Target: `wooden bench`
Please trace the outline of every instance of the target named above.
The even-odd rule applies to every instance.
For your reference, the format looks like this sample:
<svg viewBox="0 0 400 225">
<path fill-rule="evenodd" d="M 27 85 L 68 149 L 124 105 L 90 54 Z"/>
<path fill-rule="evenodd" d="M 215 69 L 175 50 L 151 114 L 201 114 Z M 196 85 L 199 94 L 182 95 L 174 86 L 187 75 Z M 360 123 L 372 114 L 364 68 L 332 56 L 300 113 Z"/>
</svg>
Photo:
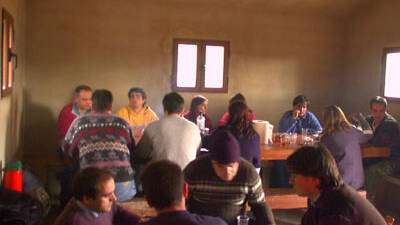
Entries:
<svg viewBox="0 0 400 225">
<path fill-rule="evenodd" d="M 307 198 L 305 197 L 300 196 L 295 193 L 294 189 L 290 188 L 269 188 L 265 190 L 266 198 L 266 200 L 269 205 L 272 209 L 292 209 L 307 208 Z M 366 191 L 360 189 L 359 194 L 366 198 Z"/>
</svg>

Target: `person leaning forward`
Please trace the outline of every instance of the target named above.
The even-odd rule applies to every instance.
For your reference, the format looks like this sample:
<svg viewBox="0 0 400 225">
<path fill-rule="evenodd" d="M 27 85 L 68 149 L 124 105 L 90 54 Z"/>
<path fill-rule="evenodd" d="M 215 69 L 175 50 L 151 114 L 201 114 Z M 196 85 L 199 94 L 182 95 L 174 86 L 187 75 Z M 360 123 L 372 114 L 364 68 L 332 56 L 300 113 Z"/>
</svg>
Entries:
<svg viewBox="0 0 400 225">
<path fill-rule="evenodd" d="M 322 146 L 317 147 L 307 146 L 296 150 L 293 154 L 288 157 L 287 162 L 288 168 L 292 175 L 290 181 L 298 195 L 308 197 L 310 201 L 308 208 L 302 219 L 301 225 L 384 225 L 386 224 L 384 219 L 373 205 L 365 198 L 360 195 L 355 189 L 344 183 L 337 167 L 334 159 L 327 149 Z"/>
<path fill-rule="evenodd" d="M 236 224 L 236 217 L 245 212 L 247 202 L 254 216 L 254 220 L 250 224 L 264 225 L 271 224 L 275 224 L 274 218 L 271 209 L 265 201 L 265 196 L 263 191 L 260 177 L 251 163 L 240 157 L 240 147 L 238 142 L 234 136 L 227 130 L 218 130 L 213 133 L 211 144 L 210 154 L 198 158 L 190 163 L 184 170 L 185 180 L 189 186 L 189 195 L 187 203 L 188 209 L 191 212 L 204 215 L 217 216 L 222 218 L 230 225 Z"/>
</svg>

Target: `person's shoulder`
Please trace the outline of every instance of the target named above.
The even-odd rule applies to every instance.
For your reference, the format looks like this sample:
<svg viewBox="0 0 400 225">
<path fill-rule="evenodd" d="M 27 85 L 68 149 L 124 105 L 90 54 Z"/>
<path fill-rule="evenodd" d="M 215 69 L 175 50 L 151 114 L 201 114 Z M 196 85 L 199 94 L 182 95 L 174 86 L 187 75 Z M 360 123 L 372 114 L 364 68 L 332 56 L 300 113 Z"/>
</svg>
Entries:
<svg viewBox="0 0 400 225">
<path fill-rule="evenodd" d="M 196 124 L 195 124 L 186 118 L 184 117 L 179 117 L 179 120 L 181 124 L 193 130 L 199 131 L 199 130 Z"/>
<path fill-rule="evenodd" d="M 326 190 L 323 192 L 317 202 L 318 207 L 321 209 L 321 213 L 326 216 L 335 216 L 333 215 L 348 217 L 346 218 L 351 218 L 354 216 L 355 208 L 355 202 L 359 200 L 361 197 L 356 191 L 347 185 L 343 185 L 342 187 L 336 189 Z"/>
<path fill-rule="evenodd" d="M 118 110 L 117 109 L 116 115 L 121 116 L 121 117 L 127 115 L 129 111 L 129 106 L 123 106 L 123 107 Z"/>
<path fill-rule="evenodd" d="M 389 114 L 388 113 L 385 117 L 385 120 L 384 118 L 383 123 L 390 125 L 398 125 L 398 123 L 396 119 L 392 116 Z"/>
<path fill-rule="evenodd" d="M 244 178 L 245 177 L 250 181 L 256 180 L 259 176 L 253 165 L 253 164 L 246 160 L 242 158 L 239 165 L 239 169 L 238 173 L 242 174 Z"/>
<path fill-rule="evenodd" d="M 156 120 L 150 123 L 146 126 L 145 131 L 148 130 L 158 130 L 159 126 L 166 120 L 163 118 L 159 119 L 161 120 Z"/>
<path fill-rule="evenodd" d="M 61 214 L 59 215 L 55 221 L 54 225 L 79 225 L 83 224 L 82 221 L 82 217 L 84 217 L 85 212 L 77 205 L 75 200 L 71 199 L 65 207 Z"/>
<path fill-rule="evenodd" d="M 149 106 L 146 105 L 144 108 L 144 112 L 145 114 L 149 114 L 156 115 L 155 111 Z"/>
<path fill-rule="evenodd" d="M 72 114 L 73 103 L 69 103 L 65 105 L 64 105 L 59 114 L 59 116 L 64 116 L 66 114 Z"/>
<path fill-rule="evenodd" d="M 306 114 L 307 117 L 316 118 L 317 118 L 315 114 L 313 112 L 309 111 L 307 111 Z"/>
<path fill-rule="evenodd" d="M 73 106 L 73 103 L 71 102 L 65 105 L 64 106 L 62 109 L 62 111 L 67 110 L 72 110 Z"/>
<path fill-rule="evenodd" d="M 109 115 L 110 120 L 111 120 L 124 126 L 129 127 L 129 124 L 125 119 L 118 115 Z M 108 117 L 107 115 L 106 117 Z"/>
<path fill-rule="evenodd" d="M 284 119 L 291 118 L 292 116 L 292 110 L 287 110 L 289 111 L 285 111 L 282 115 L 281 120 Z"/>
<path fill-rule="evenodd" d="M 186 175 L 190 175 L 196 173 L 198 173 L 199 170 L 207 169 L 207 166 L 211 160 L 209 154 L 205 154 L 207 155 L 200 156 L 198 157 L 194 160 L 189 163 L 184 169 L 185 176 Z"/>
</svg>

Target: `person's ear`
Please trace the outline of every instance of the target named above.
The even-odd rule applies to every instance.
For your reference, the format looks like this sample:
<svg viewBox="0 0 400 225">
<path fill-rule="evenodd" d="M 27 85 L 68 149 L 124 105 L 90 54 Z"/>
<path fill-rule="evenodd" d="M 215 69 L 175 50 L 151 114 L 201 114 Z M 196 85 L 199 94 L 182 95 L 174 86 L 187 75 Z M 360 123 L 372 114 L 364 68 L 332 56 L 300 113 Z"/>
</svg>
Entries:
<svg viewBox="0 0 400 225">
<path fill-rule="evenodd" d="M 182 194 L 185 199 L 187 199 L 189 195 L 189 187 L 187 183 L 185 182 L 184 181 Z"/>
<path fill-rule="evenodd" d="M 93 201 L 93 199 L 87 196 L 83 196 L 82 201 L 83 204 L 87 206 L 91 204 Z"/>
</svg>

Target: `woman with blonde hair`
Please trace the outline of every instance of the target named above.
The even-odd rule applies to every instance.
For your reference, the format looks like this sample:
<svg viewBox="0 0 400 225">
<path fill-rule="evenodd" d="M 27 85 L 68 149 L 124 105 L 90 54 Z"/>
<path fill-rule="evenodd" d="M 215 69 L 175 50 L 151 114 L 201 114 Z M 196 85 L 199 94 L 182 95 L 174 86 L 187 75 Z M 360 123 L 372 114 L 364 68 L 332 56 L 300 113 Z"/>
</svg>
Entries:
<svg viewBox="0 0 400 225">
<path fill-rule="evenodd" d="M 323 124 L 324 130 L 321 139 L 321 143 L 326 146 L 336 161 L 339 171 L 343 178 L 344 182 L 356 189 L 361 189 L 364 185 L 364 174 L 362 162 L 361 148 L 360 145 L 366 143 L 372 136 L 372 134 L 365 134 L 353 126 L 347 119 L 340 107 L 335 105 L 331 105 L 326 108 L 323 114 Z"/>
</svg>

